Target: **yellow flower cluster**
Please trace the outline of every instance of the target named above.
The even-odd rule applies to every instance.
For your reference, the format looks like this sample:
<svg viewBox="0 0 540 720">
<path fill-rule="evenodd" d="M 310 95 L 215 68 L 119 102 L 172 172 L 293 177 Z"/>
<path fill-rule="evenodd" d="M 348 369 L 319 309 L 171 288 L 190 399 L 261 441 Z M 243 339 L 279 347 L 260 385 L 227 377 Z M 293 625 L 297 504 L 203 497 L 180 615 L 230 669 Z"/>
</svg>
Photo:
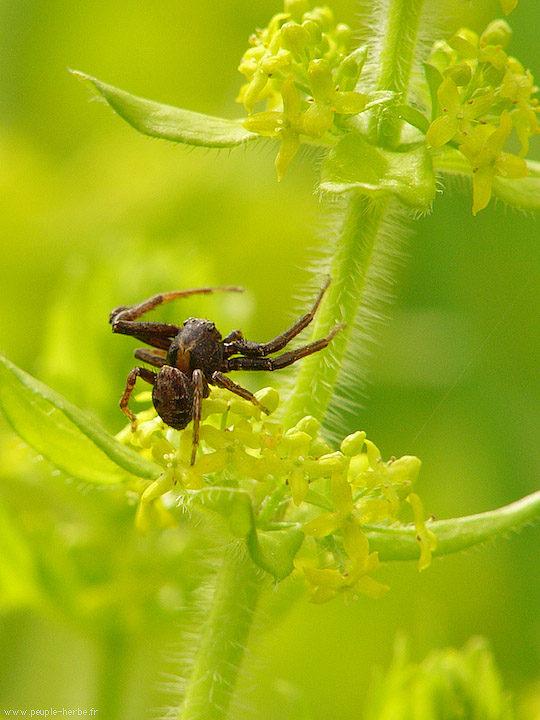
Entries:
<svg viewBox="0 0 540 720">
<path fill-rule="evenodd" d="M 470 162 L 473 172 L 473 214 L 486 207 L 489 202 L 494 177 L 513 178 L 525 177 L 529 172 L 523 158 L 528 152 L 529 138 L 540 132 L 538 117 L 538 100 L 532 96 L 537 90 L 531 73 L 505 51 L 512 31 L 504 20 L 496 20 L 489 25 L 481 36 L 466 28 L 461 29 L 447 42 L 438 42 L 434 45 L 428 67 L 428 76 L 432 90 L 437 86 L 433 112 L 434 118 L 426 134 L 427 143 L 435 150 L 449 143 L 456 146 Z M 502 151 L 513 127 L 522 146 L 518 156 Z"/>
<path fill-rule="evenodd" d="M 264 136 L 280 138 L 281 148 L 276 160 L 276 168 L 280 179 L 300 147 L 303 138 L 308 141 L 321 140 L 335 125 L 336 115 L 354 115 L 364 110 L 368 98 L 355 90 L 366 53 L 360 50 L 348 54 L 353 33 L 347 25 L 335 24 L 332 11 L 327 6 L 310 9 L 307 0 L 285 0 L 283 13 L 276 14 L 265 29 L 259 30 L 250 38 L 251 46 L 243 56 L 239 69 L 247 81 L 240 90 L 238 101 L 243 103 L 249 115 L 243 125 L 250 131 Z M 252 114 L 258 101 L 266 101 L 265 111 Z"/>
<path fill-rule="evenodd" d="M 261 530 L 297 528 L 311 539 L 306 550 L 295 562 L 302 569 L 311 588 L 313 602 L 325 602 L 340 593 L 379 596 L 388 589 L 370 576 L 380 563 L 376 552 L 370 552 L 363 525 L 395 524 L 403 501 L 411 502 L 420 550 L 420 570 L 429 565 L 436 538 L 426 529 L 420 498 L 410 490 L 421 465 L 417 457 L 406 456 L 383 463 L 377 447 L 360 431 L 347 436 L 335 452 L 321 437 L 319 423 L 313 417 L 305 416 L 292 428 L 285 430 L 282 424 L 263 416 L 256 406 L 221 389 L 213 389 L 209 398 L 203 401 L 203 421 L 200 426 L 201 447 L 195 463 L 190 465 L 192 437 L 191 427 L 179 432 L 166 427 L 152 409 L 138 413 L 138 430 L 133 434 L 129 426 L 118 435 L 119 440 L 134 446 L 163 467 L 163 474 L 142 493 L 137 519 L 138 529 L 145 533 L 154 508 L 165 522 L 171 519 L 157 500 L 174 487 L 183 498 L 196 497 L 204 488 L 241 490 L 251 497 L 255 527 Z M 271 410 L 276 410 L 279 401 L 278 392 L 271 387 L 256 393 L 257 399 Z M 137 398 L 148 400 L 149 394 L 145 393 Z"/>
</svg>

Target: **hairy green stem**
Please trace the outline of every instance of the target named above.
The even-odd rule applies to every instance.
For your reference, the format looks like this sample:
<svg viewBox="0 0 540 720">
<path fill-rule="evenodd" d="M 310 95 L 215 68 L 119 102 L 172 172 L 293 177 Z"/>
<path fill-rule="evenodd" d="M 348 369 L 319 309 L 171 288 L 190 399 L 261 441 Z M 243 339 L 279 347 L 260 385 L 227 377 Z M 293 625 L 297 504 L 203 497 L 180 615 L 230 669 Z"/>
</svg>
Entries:
<svg viewBox="0 0 540 720">
<path fill-rule="evenodd" d="M 332 280 L 312 328 L 312 339 L 327 334 L 338 321 L 347 325 L 333 340 L 326 354 L 315 354 L 304 359 L 297 376 L 291 399 L 285 413 L 285 422 L 292 425 L 307 413 L 322 421 L 330 403 L 354 328 L 354 322 L 365 299 L 366 286 L 374 258 L 381 230 L 386 219 L 390 201 L 369 198 L 351 190 L 342 200 L 342 214 L 338 221 L 334 254 L 328 267 Z M 407 96 L 413 65 L 423 0 L 391 0 L 384 35 L 377 89 L 399 93 L 404 100 Z M 385 116 L 377 119 L 379 142 L 387 147 L 395 147 L 399 141 L 401 121 Z"/>
<path fill-rule="evenodd" d="M 227 717 L 228 707 L 233 696 L 249 633 L 255 613 L 260 586 L 260 580 L 244 546 L 239 542 L 234 546 L 226 548 L 222 564 L 218 573 L 216 586 L 211 606 L 188 681 L 183 704 L 177 720 L 220 720 Z"/>
<path fill-rule="evenodd" d="M 401 102 L 406 102 L 414 62 L 420 18 L 424 0 L 391 0 L 384 33 L 383 47 L 380 56 L 380 67 L 377 85 L 377 90 L 394 92 L 400 95 Z M 384 114 L 379 123 L 378 130 L 379 140 L 383 146 L 389 149 L 395 148 L 399 142 L 400 132 L 402 121 L 397 118 Z"/>
<path fill-rule="evenodd" d="M 458 552 L 481 543 L 517 530 L 524 525 L 538 519 L 540 515 L 540 490 L 511 504 L 492 511 L 479 514 L 429 523 L 428 527 L 437 537 L 437 546 L 432 555 L 437 556 Z M 413 560 L 419 558 L 419 550 L 414 527 L 399 529 L 387 527 L 364 526 L 370 543 L 370 548 L 379 552 L 380 559 L 384 561 L 395 560 Z"/>
<path fill-rule="evenodd" d="M 388 202 L 384 201 L 374 201 L 356 192 L 349 192 L 345 202 L 337 231 L 336 248 L 328 270 L 332 280 L 313 323 L 312 338 L 319 338 L 326 334 L 339 322 L 344 322 L 345 326 L 334 338 L 326 353 L 315 353 L 304 359 L 297 375 L 294 389 L 285 412 L 285 424 L 292 425 L 305 415 L 311 415 L 322 421 L 330 402 L 340 369 L 342 365 L 359 307 L 362 302 L 369 270 Z"/>
</svg>

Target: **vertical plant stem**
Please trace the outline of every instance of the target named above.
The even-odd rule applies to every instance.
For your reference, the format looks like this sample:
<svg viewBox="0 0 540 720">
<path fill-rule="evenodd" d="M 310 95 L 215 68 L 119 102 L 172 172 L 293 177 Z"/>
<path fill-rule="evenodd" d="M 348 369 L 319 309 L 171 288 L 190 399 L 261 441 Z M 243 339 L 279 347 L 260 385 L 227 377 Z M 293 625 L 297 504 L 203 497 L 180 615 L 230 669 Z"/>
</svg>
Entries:
<svg viewBox="0 0 540 720">
<path fill-rule="evenodd" d="M 401 95 L 402 101 L 406 101 L 414 61 L 420 18 L 424 0 L 391 0 L 384 35 L 383 47 L 380 57 L 380 70 L 377 83 L 377 90 L 392 91 Z M 386 147 L 390 149 L 395 148 L 399 141 L 400 132 L 402 121 L 389 115 L 383 115 L 379 122 L 378 131 L 379 141 Z"/>
<path fill-rule="evenodd" d="M 342 213 L 338 217 L 336 248 L 329 270 L 332 280 L 313 324 L 312 337 L 317 339 L 328 333 L 337 322 L 346 322 L 345 328 L 336 335 L 326 353 L 315 353 L 303 359 L 290 400 L 285 412 L 285 424 L 292 425 L 307 413 L 322 421 L 329 403 L 345 354 L 356 316 L 364 295 L 367 277 L 380 229 L 385 216 L 388 201 L 374 201 L 355 192 L 349 192 L 344 202 Z"/>
<path fill-rule="evenodd" d="M 177 720 L 220 720 L 227 717 L 228 708 L 234 692 L 248 637 L 255 613 L 260 586 L 260 581 L 245 548 L 239 545 L 225 550 L 223 563 L 219 571 L 213 600 L 188 682 L 181 711 Z"/>
<path fill-rule="evenodd" d="M 313 325 L 312 338 L 327 334 L 336 322 L 343 321 L 347 326 L 334 339 L 326 354 L 314 354 L 304 359 L 297 376 L 291 399 L 285 413 L 285 424 L 293 424 L 305 414 L 311 414 L 321 421 L 329 405 L 353 330 L 354 322 L 365 299 L 366 283 L 374 257 L 380 232 L 389 206 L 389 200 L 375 200 L 350 191 L 343 200 L 342 213 L 336 232 L 335 250 L 329 269 L 332 281 Z M 406 98 L 412 72 L 423 0 L 391 0 L 383 40 L 377 89 L 396 92 Z M 399 142 L 401 121 L 386 115 L 374 119 L 380 144 L 393 149 Z"/>
</svg>

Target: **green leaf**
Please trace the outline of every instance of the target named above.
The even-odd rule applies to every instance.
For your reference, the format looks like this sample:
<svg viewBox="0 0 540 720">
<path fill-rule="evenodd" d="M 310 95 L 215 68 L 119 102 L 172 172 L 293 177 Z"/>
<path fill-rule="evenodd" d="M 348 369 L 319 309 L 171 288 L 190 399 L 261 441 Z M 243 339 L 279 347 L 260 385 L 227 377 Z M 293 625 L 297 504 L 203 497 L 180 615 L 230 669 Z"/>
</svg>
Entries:
<svg viewBox="0 0 540 720">
<path fill-rule="evenodd" d="M 243 490 L 223 487 L 209 487 L 190 492 L 189 496 L 195 499 L 204 507 L 212 510 L 220 515 L 226 520 L 228 529 L 234 537 L 246 539 L 254 530 L 253 510 L 250 495 Z"/>
<path fill-rule="evenodd" d="M 427 528 L 435 534 L 438 542 L 432 556 L 439 556 L 461 551 L 499 537 L 503 537 L 540 518 L 540 490 L 511 504 L 488 512 L 457 518 L 427 523 Z M 416 538 L 417 532 L 415 527 L 397 528 L 369 525 L 362 526 L 370 544 L 370 549 L 378 551 L 381 561 L 410 560 L 419 559 L 420 549 Z"/>
<path fill-rule="evenodd" d="M 372 197 L 394 194 L 405 204 L 421 210 L 428 210 L 434 198 L 436 189 L 435 179 L 429 154 L 423 144 L 411 146 L 400 152 L 393 152 L 374 147 L 357 133 L 350 133 L 341 139 L 339 143 L 329 151 L 322 165 L 320 191 L 339 194 L 353 190 Z"/>
<path fill-rule="evenodd" d="M 272 531 L 258 531 L 255 526 L 255 522 L 251 498 L 247 492 L 236 488 L 214 487 L 189 492 L 189 495 L 204 507 L 217 513 L 226 520 L 228 530 L 235 537 L 245 539 L 253 562 L 259 567 L 269 573 L 277 580 L 281 580 L 288 576 L 293 570 L 293 560 L 304 539 L 304 533 L 294 528 L 288 528 Z"/>
<path fill-rule="evenodd" d="M 189 145 L 218 148 L 233 147 L 261 138 L 257 135 L 249 132 L 242 126 L 242 120 L 233 120 L 206 115 L 159 103 L 135 96 L 78 71 L 70 71 L 102 97 L 124 120 L 141 133 L 154 137 Z"/>
<path fill-rule="evenodd" d="M 0 407 L 9 423 L 22 439 L 54 465 L 71 476 L 87 482 L 101 484 L 114 484 L 125 481 L 132 475 L 147 479 L 154 479 L 160 475 L 160 468 L 120 443 L 97 422 L 53 390 L 0 356 Z"/>
<path fill-rule="evenodd" d="M 259 531 L 252 533 L 248 540 L 248 545 L 252 559 L 257 565 L 269 573 L 278 581 L 285 579 L 294 569 L 293 561 L 304 539 L 304 533 L 294 528 L 271 531 Z"/>
</svg>

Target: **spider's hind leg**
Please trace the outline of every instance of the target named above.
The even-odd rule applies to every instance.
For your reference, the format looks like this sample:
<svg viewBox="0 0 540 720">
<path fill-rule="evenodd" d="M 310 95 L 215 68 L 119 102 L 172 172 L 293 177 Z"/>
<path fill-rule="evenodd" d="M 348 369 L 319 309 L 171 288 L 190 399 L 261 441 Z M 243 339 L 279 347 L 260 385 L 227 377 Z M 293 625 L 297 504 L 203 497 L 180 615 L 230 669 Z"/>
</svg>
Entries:
<svg viewBox="0 0 540 720">
<path fill-rule="evenodd" d="M 199 443 L 199 429 L 202 412 L 202 402 L 203 398 L 208 396 L 209 392 L 208 386 L 201 369 L 194 369 L 192 376 L 192 381 L 194 386 L 193 407 L 193 440 L 190 464 L 194 465 L 196 458 L 197 451 Z"/>
</svg>

